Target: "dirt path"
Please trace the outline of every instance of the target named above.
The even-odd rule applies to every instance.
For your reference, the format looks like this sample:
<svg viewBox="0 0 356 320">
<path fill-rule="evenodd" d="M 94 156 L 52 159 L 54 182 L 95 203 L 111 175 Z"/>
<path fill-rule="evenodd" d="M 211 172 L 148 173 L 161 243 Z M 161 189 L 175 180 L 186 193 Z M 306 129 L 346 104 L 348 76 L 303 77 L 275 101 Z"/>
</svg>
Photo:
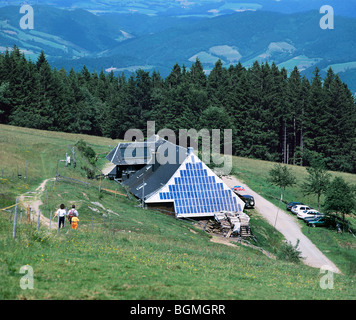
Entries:
<svg viewBox="0 0 356 320">
<path fill-rule="evenodd" d="M 285 238 L 288 241 L 294 246 L 299 238 L 299 249 L 302 253 L 303 261 L 306 265 L 317 268 L 323 268 L 334 272 L 341 273 L 334 263 L 327 258 L 302 232 L 300 226 L 294 217 L 284 212 L 282 207 L 278 213 L 278 218 L 276 224 L 276 228 Z M 243 193 L 252 195 L 255 199 L 255 208 L 273 227 L 275 223 L 278 207 L 268 201 L 252 190 L 245 184 L 241 182 L 232 176 L 226 176 L 221 179 L 230 187 L 237 185 L 241 185 L 245 188 L 245 192 L 240 192 Z"/>
<path fill-rule="evenodd" d="M 48 181 L 52 181 L 56 178 L 50 178 L 52 179 L 47 179 L 43 181 L 39 187 L 34 191 L 36 192 L 30 192 L 23 194 L 19 197 L 19 201 L 26 209 L 29 205 L 31 209 L 31 212 L 35 212 L 35 218 L 37 222 L 38 217 L 39 207 L 43 204 L 41 200 L 40 199 L 45 189 L 46 184 Z M 41 214 L 40 221 L 41 223 L 47 226 L 49 226 L 49 222 L 50 220 L 46 217 L 42 215 Z"/>
</svg>

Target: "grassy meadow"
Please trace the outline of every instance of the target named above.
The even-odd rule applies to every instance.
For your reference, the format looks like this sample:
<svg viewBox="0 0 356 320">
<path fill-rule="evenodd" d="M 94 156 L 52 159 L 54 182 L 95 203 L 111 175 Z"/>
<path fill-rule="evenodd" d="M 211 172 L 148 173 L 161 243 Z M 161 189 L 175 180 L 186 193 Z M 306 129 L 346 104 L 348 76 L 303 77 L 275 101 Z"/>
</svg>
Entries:
<svg viewBox="0 0 356 320">
<path fill-rule="evenodd" d="M 82 139 L 94 147 L 96 153 L 101 153 L 110 151 L 118 142 L 111 139 L 87 135 L 83 135 L 54 132 L 22 128 L 12 126 L 0 125 L 0 179 L 2 179 L 0 185 L 0 207 L 13 204 L 14 198 L 19 194 L 36 189 L 43 180 L 55 177 L 57 169 L 57 161 L 65 159 L 66 152 L 71 156 L 71 149 L 74 144 Z M 81 161 L 78 151 L 75 157 L 79 157 L 78 162 L 77 170 L 72 170 L 65 168 L 65 162 L 59 162 L 59 174 L 65 176 L 73 178 L 82 179 L 85 172 L 81 167 L 89 165 L 85 161 Z M 17 173 L 25 176 L 25 166 L 27 160 L 27 180 L 17 179 Z"/>
<path fill-rule="evenodd" d="M 47 218 L 63 202 L 67 207 L 75 203 L 80 215 L 80 225 L 78 230 L 71 230 L 67 224 L 58 234 L 54 223 L 50 233 L 44 224 L 37 233 L 36 226 L 23 221 L 18 227 L 16 239 L 12 238 L 12 222 L 9 212 L 0 211 L 0 299 L 203 299 L 355 299 L 355 274 L 351 266 L 354 262 L 355 242 L 347 235 L 338 235 L 334 231 L 321 229 L 311 230 L 316 239 L 334 239 L 333 246 L 343 254 L 338 265 L 345 275 L 334 274 L 334 289 L 322 289 L 320 285 L 321 275 L 319 270 L 297 263 L 288 262 L 283 257 L 282 236 L 266 223 L 256 211 L 250 211 L 252 228 L 257 240 L 254 244 L 276 255 L 278 259 L 270 259 L 257 250 L 237 244 L 233 246 L 211 242 L 212 237 L 191 223 L 151 210 L 143 210 L 137 200 L 98 191 L 100 180 L 87 180 L 82 167 L 89 165 L 84 157 L 77 152 L 77 168 L 65 167 L 63 162 L 59 163 L 59 174 L 91 183 L 90 187 L 61 181 L 47 183 L 47 192 L 43 193 L 41 211 Z M 108 152 L 118 142 L 107 138 L 43 131 L 0 125 L 0 168 L 4 173 L 0 181 L 0 208 L 14 204 L 15 199 L 21 194 L 34 191 L 44 179 L 54 178 L 57 168 L 57 159 L 63 159 L 70 146 L 82 139 L 98 153 Z M 234 174 L 256 190 L 261 186 L 263 196 L 279 194 L 263 181 L 271 163 L 248 159 L 234 158 Z M 34 290 L 22 290 L 19 284 L 21 277 L 20 268 L 25 265 L 32 266 L 34 273 Z M 116 182 L 104 180 L 101 186 L 125 193 Z M 24 161 L 28 162 L 27 181 L 17 178 L 17 170 L 24 174 Z M 299 190 L 288 190 L 287 200 L 299 196 Z M 304 176 L 305 168 L 293 167 Z M 106 161 L 100 160 L 97 164 L 102 167 Z M 344 177 L 352 181 L 354 175 Z M 342 247 L 343 240 L 350 245 Z"/>
</svg>

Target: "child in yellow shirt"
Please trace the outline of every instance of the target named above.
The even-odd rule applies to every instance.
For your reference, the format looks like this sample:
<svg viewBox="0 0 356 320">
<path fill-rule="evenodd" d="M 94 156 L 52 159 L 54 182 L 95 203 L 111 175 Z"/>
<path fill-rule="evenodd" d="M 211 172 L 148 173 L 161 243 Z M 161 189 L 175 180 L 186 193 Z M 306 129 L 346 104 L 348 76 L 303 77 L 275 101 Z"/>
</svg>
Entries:
<svg viewBox="0 0 356 320">
<path fill-rule="evenodd" d="M 72 221 L 71 225 L 72 229 L 75 229 L 76 230 L 78 226 L 79 220 L 79 218 L 75 216 L 73 218 L 72 216 L 71 223 Z"/>
</svg>

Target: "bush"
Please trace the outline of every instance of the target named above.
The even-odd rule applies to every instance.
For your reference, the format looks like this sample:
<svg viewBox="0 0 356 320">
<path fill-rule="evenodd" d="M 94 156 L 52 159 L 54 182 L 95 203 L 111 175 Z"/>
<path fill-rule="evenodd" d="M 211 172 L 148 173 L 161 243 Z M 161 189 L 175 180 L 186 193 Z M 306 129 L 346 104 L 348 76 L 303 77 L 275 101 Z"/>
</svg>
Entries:
<svg viewBox="0 0 356 320">
<path fill-rule="evenodd" d="M 96 154 L 94 150 L 89 146 L 86 143 L 86 142 L 81 139 L 76 144 L 76 145 L 78 149 L 89 161 L 92 165 L 95 165 L 96 161 Z"/>
<path fill-rule="evenodd" d="M 95 175 L 95 171 L 94 170 L 89 168 L 86 166 L 82 166 L 81 169 L 83 169 L 86 173 L 87 178 L 90 179 L 94 179 Z"/>
<path fill-rule="evenodd" d="M 299 242 L 300 242 L 298 238 L 297 242 L 294 247 L 290 242 L 285 242 L 282 246 L 279 253 L 277 255 L 278 258 L 282 260 L 289 261 L 287 262 L 299 263 L 301 258 L 301 251 L 298 250 Z"/>
</svg>

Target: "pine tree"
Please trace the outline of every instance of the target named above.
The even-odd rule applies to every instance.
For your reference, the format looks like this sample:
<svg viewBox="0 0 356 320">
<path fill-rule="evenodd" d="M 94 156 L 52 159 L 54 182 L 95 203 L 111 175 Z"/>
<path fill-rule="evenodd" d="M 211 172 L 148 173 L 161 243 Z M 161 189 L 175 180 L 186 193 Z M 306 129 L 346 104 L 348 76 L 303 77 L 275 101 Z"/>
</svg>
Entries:
<svg viewBox="0 0 356 320">
<path fill-rule="evenodd" d="M 271 68 L 268 63 L 260 65 L 256 61 L 253 66 L 248 71 L 250 78 L 250 112 L 252 117 L 251 121 L 250 130 L 246 132 L 247 142 L 250 146 L 250 155 L 258 158 L 272 161 L 276 161 L 279 157 L 278 149 L 279 135 L 278 137 L 281 115 L 281 93 L 284 89 L 284 79 L 277 73 L 275 67 Z"/>
<path fill-rule="evenodd" d="M 213 105 L 220 105 L 224 106 L 225 99 L 226 95 L 226 90 L 229 84 L 229 79 L 227 69 L 223 68 L 222 61 L 219 59 L 215 64 L 214 68 L 213 68 L 208 77 L 207 86 L 208 95 L 211 100 Z"/>
<path fill-rule="evenodd" d="M 214 106 L 210 106 L 203 111 L 199 120 L 199 129 L 208 129 L 210 132 L 210 137 L 212 137 L 212 129 L 220 129 L 219 145 L 212 145 L 212 152 L 219 152 L 219 154 L 224 154 L 224 129 L 231 129 L 232 125 L 230 118 L 226 116 L 225 109 Z"/>
<path fill-rule="evenodd" d="M 65 132 L 68 131 L 67 127 L 70 121 L 66 117 L 70 112 L 70 106 L 68 106 L 68 101 L 66 83 L 66 79 L 67 75 L 64 69 L 57 70 L 55 69 L 52 76 L 53 80 L 54 87 L 56 92 L 55 93 L 51 100 L 52 104 L 53 116 L 53 120 L 52 124 L 53 128 L 52 130 L 61 131 Z"/>
<path fill-rule="evenodd" d="M 205 89 L 206 87 L 207 82 L 207 78 L 204 72 L 203 67 L 198 57 L 197 57 L 195 62 L 192 65 L 189 72 L 189 81 L 193 87 L 198 89 L 199 90 Z"/>
<path fill-rule="evenodd" d="M 278 161 L 282 161 L 284 163 L 289 163 L 289 147 L 290 143 L 288 136 L 291 121 L 290 110 L 290 106 L 286 98 L 287 92 L 287 71 L 283 67 L 280 71 L 273 61 L 270 71 L 270 75 L 268 79 L 269 84 L 268 87 L 267 92 L 264 96 L 265 101 L 264 104 L 267 111 L 264 121 L 266 125 L 265 129 L 268 133 L 266 141 L 270 155 L 269 160 Z"/>
<path fill-rule="evenodd" d="M 43 64 L 47 65 L 48 63 L 47 59 L 43 50 L 42 50 L 40 54 L 37 59 L 36 66 L 39 71 Z"/>
<path fill-rule="evenodd" d="M 38 93 L 37 91 L 38 100 L 36 113 L 38 116 L 38 120 L 35 128 L 45 129 L 46 128 L 50 130 L 56 130 L 54 123 L 54 117 L 56 117 L 56 112 L 54 102 L 55 98 L 58 93 L 58 87 L 53 76 L 53 73 L 49 64 L 45 57 L 42 51 L 36 63 L 38 78 Z"/>
<path fill-rule="evenodd" d="M 245 138 L 244 141 L 244 146 L 246 146 L 246 150 L 244 156 L 251 157 L 264 158 L 267 150 L 261 145 L 261 139 L 260 134 L 262 130 L 263 125 L 261 115 L 262 117 L 262 105 L 263 85 L 262 72 L 260 64 L 256 61 L 253 66 L 249 68 L 247 72 L 248 82 L 248 93 L 247 104 L 249 108 L 249 116 L 246 120 L 246 125 L 247 129 L 244 133 Z"/>
<path fill-rule="evenodd" d="M 79 83 L 81 86 L 85 86 L 90 90 L 92 90 L 93 89 L 91 85 L 91 75 L 89 71 L 86 66 L 87 65 L 84 65 L 79 75 Z"/>
<path fill-rule="evenodd" d="M 324 86 L 326 101 L 324 107 L 326 115 L 325 119 L 323 136 L 325 140 L 322 152 L 327 161 L 328 168 L 332 170 L 339 170 L 352 172 L 354 166 L 353 157 L 355 150 L 355 130 L 356 124 L 355 120 L 356 111 L 353 97 L 350 91 L 341 81 L 338 75 L 332 74 L 332 79 L 329 81 L 330 76 L 325 79 L 329 82 L 324 81 Z M 330 75 L 331 71 L 328 72 Z"/>
<path fill-rule="evenodd" d="M 80 103 L 84 98 L 79 84 L 78 76 L 75 71 L 71 69 L 66 80 L 65 87 L 66 94 L 67 100 L 67 108 L 62 113 L 62 117 L 66 120 L 67 124 L 67 131 L 75 133 L 80 133 L 81 131 L 80 121 L 81 113 L 86 111 L 85 110 L 81 111 L 80 108 L 83 107 Z"/>
<path fill-rule="evenodd" d="M 322 81 L 319 70 L 316 66 L 314 73 L 314 76 L 311 83 L 309 99 L 307 108 L 305 111 L 305 124 L 304 143 L 304 147 L 309 151 L 309 155 L 315 154 L 317 155 L 321 153 L 323 147 L 327 141 L 325 142 L 323 125 L 325 124 L 325 96 L 322 87 Z M 310 164 L 314 156 L 310 156 L 306 159 L 307 161 L 306 165 Z"/>
<path fill-rule="evenodd" d="M 302 167 L 305 156 L 304 140 L 306 124 L 307 120 L 306 119 L 306 110 L 308 110 L 309 106 L 310 84 L 308 80 L 304 75 L 302 79 L 301 92 L 301 99 L 300 97 L 301 105 L 300 121 L 299 128 L 299 145 L 296 149 L 294 157 L 300 161 L 300 164 Z"/>
<path fill-rule="evenodd" d="M 225 111 L 230 120 L 231 128 L 233 133 L 232 150 L 234 155 L 243 156 L 248 153 L 247 149 L 248 145 L 245 138 L 245 134 L 250 128 L 248 127 L 250 122 L 249 93 L 249 80 L 246 69 L 239 63 L 236 67 L 231 65 L 228 70 L 230 79 L 229 86 L 227 90 L 225 102 Z"/>
<path fill-rule="evenodd" d="M 0 82 L 0 123 L 4 124 L 8 123 L 8 117 L 11 112 L 11 101 L 9 97 L 10 95 L 9 87 L 9 83 L 7 82 Z"/>
<path fill-rule="evenodd" d="M 87 85 L 88 90 L 96 97 L 100 99 L 101 101 L 105 101 L 107 98 L 108 83 L 107 80 L 106 76 L 103 70 L 101 70 L 99 74 L 99 76 L 96 82 L 96 84 L 94 88 L 91 88 L 90 83 L 91 82 L 89 79 L 89 88 Z"/>
<path fill-rule="evenodd" d="M 298 136 L 298 132 L 300 131 L 303 124 L 303 107 L 302 86 L 302 82 L 299 70 L 296 66 L 289 76 L 286 95 L 287 103 L 288 103 L 291 122 L 290 124 L 291 130 L 290 138 L 289 139 L 291 143 L 291 155 L 293 164 L 297 164 L 297 147 L 300 146 L 300 133 Z"/>
<path fill-rule="evenodd" d="M 182 74 L 181 67 L 178 65 L 180 64 L 175 64 L 171 72 L 167 77 L 165 82 L 167 86 L 168 89 L 175 87 L 181 83 L 182 79 Z"/>
<path fill-rule="evenodd" d="M 11 68 L 8 75 L 10 90 L 10 95 L 12 107 L 11 113 L 9 115 L 9 123 L 13 125 L 36 128 L 41 118 L 37 115 L 38 97 L 38 71 L 35 64 L 26 60 L 23 54 L 21 54 L 18 47 L 14 46 L 8 58 L 7 64 L 6 68 Z"/>
<path fill-rule="evenodd" d="M 152 91 L 151 78 L 148 72 L 145 71 L 141 69 L 136 72 L 136 88 L 135 97 L 138 105 L 139 115 L 140 121 L 138 125 L 138 128 L 143 130 L 145 136 L 146 134 L 146 124 L 148 119 L 150 119 L 151 111 L 152 108 L 151 103 L 151 97 Z"/>
</svg>

